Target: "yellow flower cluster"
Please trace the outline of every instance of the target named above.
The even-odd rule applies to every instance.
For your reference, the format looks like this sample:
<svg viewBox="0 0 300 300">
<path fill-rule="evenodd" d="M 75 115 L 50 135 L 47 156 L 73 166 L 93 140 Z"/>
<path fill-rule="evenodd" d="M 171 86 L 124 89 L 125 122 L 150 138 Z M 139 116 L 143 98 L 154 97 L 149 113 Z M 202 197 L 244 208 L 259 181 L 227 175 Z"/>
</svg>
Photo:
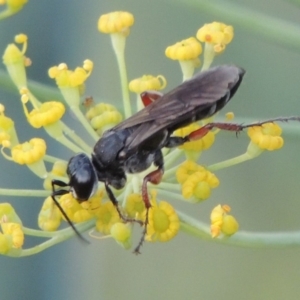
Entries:
<svg viewBox="0 0 300 300">
<path fill-rule="evenodd" d="M 192 202 L 196 202 L 200 201 L 205 200 L 210 197 L 211 191 L 212 188 L 216 188 L 219 184 L 219 180 L 215 175 L 196 163 L 188 160 L 183 163 L 179 167 L 176 172 L 176 176 L 177 180 L 181 185 L 182 189 L 182 194 L 184 198 Z"/>
<path fill-rule="evenodd" d="M 257 126 L 251 127 L 248 130 L 248 135 L 253 143 L 259 147 L 260 149 L 272 151 L 275 150 L 280 149 L 284 144 L 283 138 L 280 136 L 282 132 L 282 130 L 280 126 L 275 123 L 266 123 L 261 126 Z"/>
</svg>

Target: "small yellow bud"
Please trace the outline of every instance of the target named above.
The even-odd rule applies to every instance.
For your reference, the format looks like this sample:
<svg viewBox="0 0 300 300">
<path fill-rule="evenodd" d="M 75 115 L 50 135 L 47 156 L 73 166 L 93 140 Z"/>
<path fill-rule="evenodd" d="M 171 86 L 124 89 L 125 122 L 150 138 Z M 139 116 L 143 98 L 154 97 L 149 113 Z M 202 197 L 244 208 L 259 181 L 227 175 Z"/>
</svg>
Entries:
<svg viewBox="0 0 300 300">
<path fill-rule="evenodd" d="M 117 12 L 112 12 L 107 14 L 101 15 L 98 21 L 98 29 L 100 32 L 109 34 L 114 33 L 123 33 L 127 35 L 129 31 L 129 27 L 131 27 L 134 23 L 134 18 L 132 14 L 128 12 L 120 11 L 115 11 Z"/>
<path fill-rule="evenodd" d="M 171 46 L 167 47 L 165 51 L 165 55 L 169 58 L 173 60 L 192 60 L 198 57 L 202 52 L 202 47 L 200 43 L 193 37 L 189 38 L 181 41 Z"/>
</svg>

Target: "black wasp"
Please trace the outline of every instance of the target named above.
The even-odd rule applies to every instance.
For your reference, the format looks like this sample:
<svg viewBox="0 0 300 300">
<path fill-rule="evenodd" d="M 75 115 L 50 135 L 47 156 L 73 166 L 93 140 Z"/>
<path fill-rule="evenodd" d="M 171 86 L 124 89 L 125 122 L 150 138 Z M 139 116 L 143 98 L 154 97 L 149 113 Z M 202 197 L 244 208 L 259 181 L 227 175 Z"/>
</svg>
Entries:
<svg viewBox="0 0 300 300">
<path fill-rule="evenodd" d="M 292 118 L 280 118 L 247 125 L 242 125 L 226 123 L 209 123 L 185 137 L 176 137 L 171 135 L 175 130 L 190 124 L 190 123 L 210 117 L 223 108 L 236 92 L 245 73 L 244 69 L 231 65 L 222 65 L 197 74 L 157 100 L 152 102 L 143 109 L 111 129 L 105 132 L 95 145 L 91 158 L 82 153 L 71 158 L 68 164 L 67 173 L 69 177 L 68 184 L 58 180 L 53 180 L 52 185 L 53 190 L 52 197 L 57 205 L 55 197 L 70 192 L 80 202 L 86 201 L 94 194 L 98 187 L 98 181 L 103 182 L 108 196 L 118 211 L 121 218 L 126 222 L 135 220 L 126 218 L 121 212 L 116 199 L 110 187 L 117 189 L 123 188 L 126 183 L 126 173 L 138 173 L 147 169 L 152 163 L 158 168 L 151 172 L 144 178 L 142 186 L 142 196 L 147 210 L 143 235 L 135 250 L 138 254 L 147 230 L 148 212 L 151 206 L 147 189 L 147 183 L 157 184 L 161 181 L 164 171 L 164 161 L 161 149 L 165 147 L 171 148 L 179 146 L 186 142 L 202 138 L 211 128 L 218 128 L 238 132 L 248 127 L 261 125 L 271 121 L 286 121 Z M 55 190 L 55 185 L 61 187 L 69 187 L 68 190 L 61 189 Z M 142 95 L 151 99 L 152 95 L 150 92 Z M 69 222 L 75 231 L 80 236 L 73 224 Z M 66 214 L 60 209 L 68 221 Z M 154 94 L 154 99 L 158 96 Z"/>
</svg>

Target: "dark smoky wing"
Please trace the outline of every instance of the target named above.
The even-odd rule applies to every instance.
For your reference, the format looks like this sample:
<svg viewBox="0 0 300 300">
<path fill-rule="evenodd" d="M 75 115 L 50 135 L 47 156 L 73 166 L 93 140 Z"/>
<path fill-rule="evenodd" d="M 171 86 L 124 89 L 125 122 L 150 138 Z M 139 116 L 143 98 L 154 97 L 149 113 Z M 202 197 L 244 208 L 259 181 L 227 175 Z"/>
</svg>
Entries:
<svg viewBox="0 0 300 300">
<path fill-rule="evenodd" d="M 235 66 L 225 66 L 227 65 L 213 68 L 207 71 L 199 73 L 189 80 L 183 83 L 176 88 L 166 94 L 161 98 L 126 120 L 115 127 L 114 130 L 136 126 L 129 138 L 127 139 L 125 147 L 128 149 L 133 149 L 138 146 L 144 141 L 163 129 L 176 128 L 177 124 L 192 122 L 192 118 L 197 115 L 197 120 L 202 119 L 214 114 L 225 105 L 233 95 L 242 79 L 244 72 L 245 71 Z M 222 107 L 217 107 L 216 102 L 221 99 L 225 99 Z"/>
</svg>

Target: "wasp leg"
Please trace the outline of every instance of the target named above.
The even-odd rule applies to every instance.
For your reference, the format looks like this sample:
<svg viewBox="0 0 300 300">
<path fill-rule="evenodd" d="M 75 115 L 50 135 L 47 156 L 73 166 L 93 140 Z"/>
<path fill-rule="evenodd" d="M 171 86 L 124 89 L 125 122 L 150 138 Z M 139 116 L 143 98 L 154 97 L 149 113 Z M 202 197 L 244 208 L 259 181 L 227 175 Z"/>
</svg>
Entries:
<svg viewBox="0 0 300 300">
<path fill-rule="evenodd" d="M 158 167 L 158 169 L 154 170 L 144 177 L 142 187 L 142 197 L 145 205 L 146 211 L 145 221 L 144 225 L 144 229 L 139 243 L 135 249 L 134 252 L 136 254 L 140 254 L 140 249 L 143 244 L 145 240 L 145 237 L 147 233 L 147 228 L 149 220 L 149 210 L 151 207 L 151 205 L 148 192 L 147 183 L 149 182 L 156 185 L 160 183 L 162 179 L 162 177 L 164 173 L 164 165 L 163 156 L 161 150 L 158 150 L 155 152 L 154 165 Z"/>
<path fill-rule="evenodd" d="M 139 220 L 137 220 L 133 218 L 129 218 L 125 217 L 121 211 L 120 210 L 120 206 L 119 208 L 118 202 L 113 193 L 111 189 L 108 185 L 109 184 L 105 183 L 105 188 L 108 196 L 111 202 L 112 202 L 116 209 L 121 219 L 126 223 L 131 222 L 131 223 L 133 222 L 137 223 L 142 226 L 143 224 L 143 222 Z"/>
<path fill-rule="evenodd" d="M 69 193 L 69 191 L 67 190 L 62 189 L 58 190 L 55 190 L 55 185 L 61 187 L 67 187 L 70 185 L 60 180 L 52 180 L 52 192 L 51 197 L 53 200 L 53 201 L 58 208 L 65 219 L 76 234 L 80 239 L 81 240 L 86 243 L 89 243 L 81 234 L 77 229 L 66 213 L 63 209 L 58 201 L 55 197 L 57 196 L 61 196 Z"/>
<path fill-rule="evenodd" d="M 214 128 L 217 128 L 221 130 L 233 131 L 237 134 L 247 128 L 257 126 L 261 126 L 267 123 L 280 122 L 296 121 L 300 121 L 300 117 L 294 116 L 290 117 L 281 117 L 270 119 L 264 121 L 247 124 L 226 123 L 218 122 L 209 123 L 198 129 L 192 132 L 188 135 L 184 137 L 170 137 L 165 146 L 170 148 L 179 146 L 187 142 L 201 139 L 211 130 Z"/>
</svg>

